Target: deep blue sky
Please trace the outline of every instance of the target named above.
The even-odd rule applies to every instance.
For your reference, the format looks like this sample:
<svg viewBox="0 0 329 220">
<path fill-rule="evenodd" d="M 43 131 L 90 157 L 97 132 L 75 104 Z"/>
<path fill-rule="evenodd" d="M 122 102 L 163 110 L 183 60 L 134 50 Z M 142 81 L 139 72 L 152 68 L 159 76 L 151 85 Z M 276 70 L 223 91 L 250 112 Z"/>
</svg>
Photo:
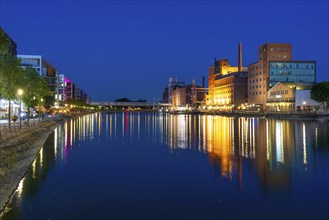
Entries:
<svg viewBox="0 0 329 220">
<path fill-rule="evenodd" d="M 1 0 L 1 25 L 17 44 L 19 54 L 41 54 L 54 66 L 92 96 L 93 101 L 111 101 L 117 98 L 126 97 L 134 100 L 140 98 L 152 101 L 155 96 L 161 99 L 163 88 L 167 85 L 169 76 L 177 77 L 181 81 L 190 83 L 194 77 L 199 85 L 202 76 L 208 76 L 208 68 L 212 63 L 214 58 L 228 58 L 232 66 L 237 64 L 237 45 L 240 40 L 243 44 L 243 66 L 257 61 L 257 47 L 266 42 L 288 42 L 293 44 L 293 60 L 317 60 L 317 81 L 329 80 L 328 61 L 328 30 L 329 10 L 328 1 L 276 1 L 272 2 L 252 1 L 241 2 L 211 1 L 206 2 L 196 1 L 122 1 L 29 1 Z"/>
</svg>

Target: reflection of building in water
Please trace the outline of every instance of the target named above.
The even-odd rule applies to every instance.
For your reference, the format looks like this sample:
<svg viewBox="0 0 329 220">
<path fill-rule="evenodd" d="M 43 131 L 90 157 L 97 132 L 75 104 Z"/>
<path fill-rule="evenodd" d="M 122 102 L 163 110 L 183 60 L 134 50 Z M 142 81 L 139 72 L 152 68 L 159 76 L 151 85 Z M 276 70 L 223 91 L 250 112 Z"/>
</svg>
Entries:
<svg viewBox="0 0 329 220">
<path fill-rule="evenodd" d="M 180 148 L 189 149 L 196 149 L 202 152 L 208 152 L 210 163 L 220 170 L 221 175 L 227 177 L 232 178 L 235 174 L 239 186 L 242 190 L 243 164 L 250 163 L 256 168 L 259 180 L 264 189 L 278 190 L 287 190 L 291 185 L 291 169 L 308 169 L 310 161 L 314 157 L 310 157 L 313 153 L 310 149 L 311 143 L 317 143 L 317 123 L 313 124 L 280 120 L 249 118 L 234 118 L 206 115 L 167 115 L 162 118 L 163 141 L 172 149 Z"/>
<path fill-rule="evenodd" d="M 232 143 L 232 135 L 233 123 L 232 118 L 225 117 L 211 116 L 207 116 L 207 139 L 208 147 L 207 147 L 210 160 L 211 163 L 218 164 L 220 167 L 222 176 L 229 176 L 232 174 L 233 164 L 234 146 Z"/>
<path fill-rule="evenodd" d="M 291 186 L 291 168 L 295 164 L 291 164 L 295 159 L 295 155 L 298 150 L 298 146 L 296 146 L 295 125 L 291 121 L 275 120 L 259 120 L 259 130 L 256 132 L 262 137 L 267 137 L 264 142 L 258 143 L 257 152 L 257 165 L 258 177 L 262 186 L 264 186 L 264 189 L 279 190 L 288 190 Z"/>
</svg>

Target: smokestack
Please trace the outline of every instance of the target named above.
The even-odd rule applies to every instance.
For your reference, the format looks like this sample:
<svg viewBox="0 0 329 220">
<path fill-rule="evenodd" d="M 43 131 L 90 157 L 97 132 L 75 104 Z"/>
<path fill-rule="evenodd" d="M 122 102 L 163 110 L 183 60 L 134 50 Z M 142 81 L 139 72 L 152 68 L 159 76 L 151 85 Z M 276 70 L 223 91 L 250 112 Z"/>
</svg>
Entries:
<svg viewBox="0 0 329 220">
<path fill-rule="evenodd" d="M 205 88 L 205 77 L 203 75 L 202 80 L 202 88 Z"/>
<path fill-rule="evenodd" d="M 241 41 L 238 45 L 238 72 L 241 72 L 242 70 L 242 45 Z"/>
</svg>

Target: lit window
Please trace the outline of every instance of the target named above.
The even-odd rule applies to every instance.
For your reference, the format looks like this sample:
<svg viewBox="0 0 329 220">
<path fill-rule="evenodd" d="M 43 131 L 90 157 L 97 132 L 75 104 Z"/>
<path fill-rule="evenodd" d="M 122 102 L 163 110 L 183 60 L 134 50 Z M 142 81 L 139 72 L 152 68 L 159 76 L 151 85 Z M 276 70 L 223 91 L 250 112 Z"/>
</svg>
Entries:
<svg viewBox="0 0 329 220">
<path fill-rule="evenodd" d="M 274 48 L 270 48 L 270 51 L 273 52 L 274 52 Z"/>
</svg>

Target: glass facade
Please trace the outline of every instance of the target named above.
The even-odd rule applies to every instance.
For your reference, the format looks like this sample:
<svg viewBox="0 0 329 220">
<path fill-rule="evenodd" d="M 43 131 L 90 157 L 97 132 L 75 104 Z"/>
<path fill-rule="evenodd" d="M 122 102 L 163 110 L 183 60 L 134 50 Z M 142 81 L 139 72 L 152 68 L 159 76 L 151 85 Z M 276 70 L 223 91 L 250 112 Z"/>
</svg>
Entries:
<svg viewBox="0 0 329 220">
<path fill-rule="evenodd" d="M 304 82 L 315 83 L 316 79 L 316 64 L 314 61 L 304 62 L 306 61 L 298 62 L 299 61 L 284 62 L 272 61 L 271 63 L 270 61 L 269 77 L 270 87 L 274 86 L 276 82 Z"/>
</svg>

